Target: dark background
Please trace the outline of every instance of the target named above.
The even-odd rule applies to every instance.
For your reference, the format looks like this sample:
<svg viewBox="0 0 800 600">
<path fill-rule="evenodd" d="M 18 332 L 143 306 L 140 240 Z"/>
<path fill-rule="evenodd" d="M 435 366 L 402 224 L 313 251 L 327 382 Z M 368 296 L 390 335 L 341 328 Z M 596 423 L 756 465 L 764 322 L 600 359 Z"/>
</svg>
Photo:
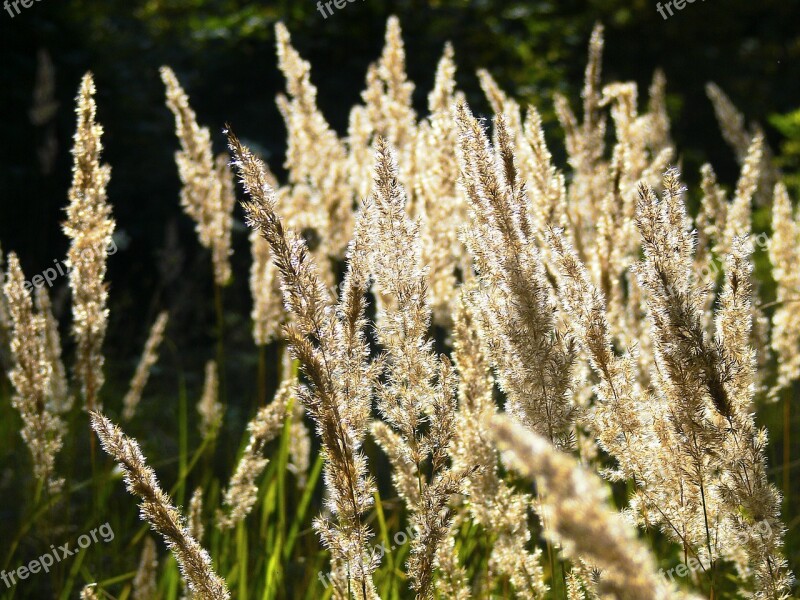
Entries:
<svg viewBox="0 0 800 600">
<path fill-rule="evenodd" d="M 459 82 L 478 111 L 487 110 L 474 70 L 486 67 L 501 85 L 524 102 L 534 103 L 549 119 L 548 135 L 557 157 L 563 152 L 560 133 L 552 127 L 552 93 L 561 90 L 577 107 L 589 33 L 596 20 L 607 26 L 603 81 L 632 80 L 639 83 L 642 103 L 655 67 L 666 71 L 674 137 L 690 182 L 702 162 L 710 159 L 727 183 L 736 180 L 736 162 L 720 134 L 702 86 L 715 80 L 749 118 L 765 123 L 773 113 L 785 113 L 800 105 L 800 4 L 795 1 L 698 1 L 664 21 L 650 0 L 558 1 L 423 1 L 387 2 L 356 0 L 324 20 L 311 0 L 272 2 L 225 0 L 38 0 L 14 18 L 0 10 L 2 38 L 0 184 L 0 240 L 5 251 L 16 250 L 29 277 L 65 255 L 67 241 L 59 229 L 71 176 L 69 151 L 74 125 L 73 101 L 81 75 L 91 69 L 96 76 L 99 121 L 104 125 L 105 160 L 113 167 L 109 195 L 118 227 L 118 252 L 110 262 L 111 309 L 110 351 L 126 357 L 135 354 L 157 307 L 172 308 L 174 323 L 197 323 L 211 317 L 209 263 L 195 239 L 191 222 L 178 208 L 179 181 L 172 156 L 177 147 L 172 117 L 166 108 L 157 67 L 167 63 L 175 69 L 202 123 L 215 133 L 216 150 L 223 151 L 222 125 L 229 120 L 241 136 L 261 150 L 278 172 L 283 160 L 285 130 L 273 99 L 284 83 L 275 63 L 273 24 L 282 19 L 292 32 L 295 45 L 310 62 L 322 110 L 336 129 L 343 132 L 350 106 L 359 101 L 367 65 L 379 57 L 387 15 L 399 14 L 407 47 L 409 77 L 417 84 L 415 100 L 422 115 L 443 44 L 450 39 L 455 46 Z M 34 125 L 29 117 L 39 49 L 46 49 L 55 65 L 57 111 L 46 125 Z M 249 258 L 243 226 L 235 231 L 234 284 L 227 290 L 226 305 L 230 319 L 248 315 L 249 303 L 246 281 Z M 43 173 L 36 151 L 53 131 L 58 148 L 50 174 Z M 779 132 L 766 126 L 773 148 L 781 145 Z M 197 335 L 194 326 L 184 335 Z"/>
</svg>

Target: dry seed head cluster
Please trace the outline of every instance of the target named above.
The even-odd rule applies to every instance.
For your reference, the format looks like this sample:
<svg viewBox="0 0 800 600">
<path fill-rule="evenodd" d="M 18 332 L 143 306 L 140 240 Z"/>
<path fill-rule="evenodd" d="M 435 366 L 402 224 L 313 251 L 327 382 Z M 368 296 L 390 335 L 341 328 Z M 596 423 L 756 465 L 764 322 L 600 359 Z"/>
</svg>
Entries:
<svg viewBox="0 0 800 600">
<path fill-rule="evenodd" d="M 91 425 L 106 452 L 115 459 L 122 469 L 127 488 L 130 493 L 140 498 L 140 512 L 142 520 L 150 524 L 153 530 L 161 535 L 180 566 L 181 573 L 193 597 L 199 600 L 226 600 L 231 597 L 224 581 L 214 572 L 209 555 L 191 535 L 186 525 L 185 517 L 175 508 L 170 497 L 162 490 L 153 471 L 148 465 L 137 443 L 126 435 L 101 413 L 91 412 Z"/>
<path fill-rule="evenodd" d="M 252 256 L 253 338 L 257 346 L 284 340 L 302 375 L 283 367 L 284 379 L 272 403 L 260 409 L 247 426 L 249 439 L 214 514 L 223 532 L 246 520 L 257 503 L 268 443 L 283 430 L 289 435 L 289 468 L 304 487 L 312 449 L 302 412 L 313 420 L 324 460 L 325 509 L 312 524 L 330 555 L 333 598 L 377 598 L 380 560 L 370 549 L 377 487 L 364 445 L 371 436 L 388 457 L 394 491 L 403 502 L 412 533 L 404 574 L 415 597 L 489 597 L 501 590 L 518 598 L 545 598 L 561 586 L 569 599 L 689 597 L 655 570 L 655 558 L 636 533 L 658 527 L 676 551 L 701 566 L 692 583 L 713 594 L 723 572 L 757 600 L 788 599 L 794 582 L 782 549 L 781 496 L 767 476 L 766 435 L 753 418 L 771 373 L 767 349 L 777 358 L 773 399 L 786 392 L 800 377 L 800 321 L 791 305 L 800 293 L 797 269 L 800 227 L 760 129 L 750 127 L 717 86 L 707 88 L 725 136 L 742 169 L 730 199 L 709 164 L 701 168 L 701 207 L 690 216 L 669 130 L 663 73 L 655 73 L 644 112 L 633 82 L 602 84 L 603 27 L 592 31 L 580 116 L 562 95 L 554 105 L 567 142 L 568 170 L 557 168 L 545 141 L 539 111 L 521 108 L 484 70 L 477 75 L 494 114 L 490 126 L 474 114 L 455 84 L 455 51 L 445 44 L 424 118 L 416 115 L 399 21 L 389 19 L 383 53 L 367 72 L 363 103 L 352 108 L 346 136 L 338 136 L 318 107 L 310 66 L 293 47 L 286 27 L 276 26 L 278 64 L 288 83 L 277 103 L 288 130 L 287 181 L 282 186 L 262 160 L 227 132 L 235 170 L 243 187 Z M 110 170 L 100 163 L 101 128 L 96 124 L 93 80 L 87 74 L 79 90 L 74 177 L 68 212 L 77 380 L 89 409 L 99 409 L 106 318 L 105 250 L 115 227 L 105 193 Z M 10 339 L 11 379 L 37 478 L 57 488 L 55 461 L 72 396 L 61 357 L 59 331 L 46 292 L 37 295 L 35 312 L 16 256 L 10 254 L 0 306 L 0 331 Z M 195 222 L 201 244 L 210 250 L 217 287 L 229 282 L 234 187 L 226 156 L 214 158 L 209 130 L 200 126 L 173 71 L 161 71 L 181 148 L 176 155 L 183 208 Z M 99 412 L 90 417 L 104 448 L 121 466 L 129 491 L 141 499 L 141 514 L 174 553 L 192 598 L 228 598 L 228 591 L 203 547 L 203 488 L 194 491 L 186 519 L 160 487 L 137 445 Z M 768 250 L 778 301 L 769 322 L 752 275 L 752 206 L 771 202 L 773 221 Z M 198 411 L 201 435 L 213 439 L 222 419 L 216 362 L 209 361 Z M 132 417 L 167 325 L 164 313 L 154 325 L 124 404 L 126 418 Z M 487 533 L 486 570 L 474 578 L 460 548 L 464 529 L 475 526 Z M 133 586 L 135 597 L 150 597 L 155 585 L 155 549 L 147 539 Z M 608 507 L 608 492 L 593 471 L 630 492 L 621 512 Z M 502 450 L 508 466 L 536 482 L 535 495 L 511 481 L 498 460 Z M 565 574 L 561 584 L 546 564 L 540 532 Z M 447 330 L 445 355 L 434 351 L 433 325 Z M 719 260 L 722 283 L 708 269 Z M 748 535 L 764 523 L 770 535 Z"/>
<path fill-rule="evenodd" d="M 235 201 L 231 174 L 227 166 L 227 157 L 223 155 L 214 158 L 209 130 L 198 125 L 194 111 L 190 108 L 188 98 L 173 71 L 167 67 L 161 67 L 161 76 L 166 88 L 166 103 L 174 115 L 177 135 L 182 147 L 175 155 L 182 184 L 180 203 L 184 210 L 195 222 L 196 229 L 201 245 L 211 251 L 215 283 L 219 286 L 227 286 L 231 277 L 230 257 L 231 247 L 232 212 Z"/>
<path fill-rule="evenodd" d="M 47 316 L 34 313 L 31 295 L 24 285 L 25 279 L 15 253 L 8 255 L 8 270 L 3 291 L 10 315 L 10 346 L 15 368 L 8 374 L 14 389 L 12 404 L 19 412 L 23 422 L 21 435 L 31 453 L 35 478 L 53 491 L 57 491 L 63 483 L 55 474 L 55 457 L 63 445 L 64 425 L 58 413 L 59 399 L 52 396 L 53 367 L 48 350 Z"/>
<path fill-rule="evenodd" d="M 224 407 L 219 401 L 219 384 L 218 367 L 216 361 L 210 360 L 205 364 L 205 376 L 202 394 L 196 408 L 200 418 L 198 425 L 201 435 L 205 438 L 211 438 L 215 436 L 223 420 Z"/>
<path fill-rule="evenodd" d="M 163 339 L 168 320 L 168 313 L 165 311 L 160 313 L 151 328 L 139 363 L 129 386 L 129 391 L 123 399 L 123 419 L 128 420 L 132 418 L 141 399 L 144 388 L 149 378 L 152 367 L 158 361 L 158 351 Z"/>
<path fill-rule="evenodd" d="M 77 125 L 72 152 L 74 159 L 72 186 L 70 190 L 66 221 L 63 225 L 64 233 L 71 241 L 68 255 L 70 288 L 72 292 L 73 322 L 73 334 L 77 342 L 76 372 L 80 381 L 86 410 L 101 409 L 99 393 L 104 382 L 102 345 L 105 337 L 108 315 L 106 273 L 107 250 L 112 240 L 115 223 L 111 215 L 111 207 L 107 200 L 106 188 L 110 178 L 110 167 L 100 163 L 102 128 L 96 121 L 95 85 L 90 73 L 83 78 L 77 100 Z"/>
<path fill-rule="evenodd" d="M 260 409 L 253 420 L 246 426 L 250 434 L 248 443 L 241 457 L 227 489 L 224 493 L 223 500 L 227 513 L 221 513 L 218 519 L 218 525 L 224 529 L 232 528 L 249 514 L 258 499 L 258 487 L 256 483 L 269 461 L 263 456 L 265 446 L 278 434 L 294 392 L 295 381 L 287 379 L 279 388 L 272 403 Z"/>
<path fill-rule="evenodd" d="M 151 536 L 146 536 L 144 540 L 137 571 L 132 583 L 132 587 L 133 591 L 131 596 L 133 600 L 148 600 L 155 597 L 157 589 L 157 571 L 158 565 L 156 545 Z"/>
</svg>

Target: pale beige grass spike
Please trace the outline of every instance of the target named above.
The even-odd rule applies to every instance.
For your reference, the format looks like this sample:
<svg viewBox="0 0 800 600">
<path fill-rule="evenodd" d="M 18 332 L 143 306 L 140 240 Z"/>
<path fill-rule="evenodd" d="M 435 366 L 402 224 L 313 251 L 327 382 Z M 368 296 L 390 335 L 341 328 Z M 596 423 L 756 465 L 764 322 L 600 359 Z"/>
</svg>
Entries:
<svg viewBox="0 0 800 600">
<path fill-rule="evenodd" d="M 125 421 L 133 418 L 150 375 L 152 368 L 158 360 L 158 351 L 163 339 L 168 320 L 168 313 L 164 310 L 157 317 L 151 328 L 141 357 L 129 386 L 129 390 L 123 399 L 123 410 L 122 417 Z"/>
<path fill-rule="evenodd" d="M 453 455 L 453 469 L 466 470 L 476 465 L 480 467 L 467 477 L 465 486 L 467 511 L 473 522 L 482 526 L 495 539 L 489 560 L 489 586 L 506 577 L 513 585 L 516 598 L 521 599 L 544 599 L 549 588 L 544 581 L 540 549 L 528 550 L 531 535 L 528 525 L 528 512 L 532 502 L 531 496 L 513 489 L 501 478 L 498 469 L 498 452 L 491 438 L 490 423 L 497 410 L 493 396 L 494 386 L 489 359 L 484 350 L 483 335 L 470 297 L 474 290 L 474 285 L 467 284 L 462 290 L 454 317 L 454 344 L 453 357 L 459 377 L 458 386 L 459 405 L 456 421 Z"/>
<path fill-rule="evenodd" d="M 222 154 L 215 160 L 213 153 L 211 138 L 208 128 L 199 126 L 186 94 L 173 71 L 168 67 L 162 66 L 160 70 L 162 80 L 166 89 L 166 104 L 175 117 L 175 131 L 182 148 L 176 152 L 175 157 L 181 181 L 180 203 L 185 212 L 195 221 L 195 228 L 201 245 L 211 251 L 215 285 L 222 287 L 227 285 L 231 278 L 230 258 L 231 250 L 232 212 L 235 200 L 231 175 L 227 167 L 227 158 Z"/>
<path fill-rule="evenodd" d="M 399 180 L 397 162 L 387 140 L 379 137 L 376 150 L 377 161 L 373 196 L 365 209 L 369 225 L 369 266 L 375 278 L 375 292 L 392 300 L 380 306 L 376 329 L 378 342 L 384 350 L 386 380 L 378 388 L 378 408 L 384 421 L 373 426 L 373 432 L 387 454 L 395 472 L 393 479 L 400 492 L 404 493 L 415 534 L 412 538 L 407 571 L 418 600 L 432 598 L 434 571 L 443 539 L 449 534 L 450 520 L 446 507 L 451 496 L 459 491 L 468 471 L 454 472 L 449 463 L 451 441 L 454 433 L 456 401 L 452 368 L 447 358 L 435 356 L 428 333 L 431 316 L 419 223 L 408 216 L 406 192 Z M 451 569 L 449 575 L 456 576 L 455 557 L 441 563 Z M 430 460 L 429 474 L 422 469 L 422 463 Z M 423 436 L 422 426 L 428 424 L 427 432 Z M 413 480 L 417 481 L 417 492 L 413 491 Z"/>
<path fill-rule="evenodd" d="M 122 467 L 127 490 L 140 498 L 140 517 L 162 536 L 178 563 L 182 576 L 195 600 L 228 600 L 230 595 L 224 581 L 214 572 L 210 556 L 189 533 L 184 517 L 172 503 L 172 499 L 162 490 L 153 470 L 149 467 L 136 441 L 128 437 L 116 426 L 100 413 L 91 412 L 91 425 L 99 437 L 104 450 Z"/>
<path fill-rule="evenodd" d="M 482 126 L 465 105 L 459 105 L 455 114 L 459 129 L 460 183 L 468 197 L 471 225 L 464 233 L 464 240 L 472 255 L 480 284 L 476 294 L 487 343 L 498 383 L 506 395 L 508 411 L 522 423 L 535 428 L 554 443 L 563 446 L 571 446 L 574 439 L 573 423 L 577 412 L 570 393 L 575 355 L 574 341 L 557 329 L 554 315 L 556 308 L 554 291 L 547 277 L 527 207 L 527 193 L 516 168 L 513 137 L 502 114 L 495 119 L 497 146 L 493 148 Z"/>
<path fill-rule="evenodd" d="M 68 413 L 73 405 L 74 397 L 70 392 L 65 368 L 62 358 L 61 338 L 58 329 L 58 323 L 54 316 L 49 294 L 44 287 L 36 288 L 35 301 L 37 312 L 45 319 L 45 344 L 47 357 L 52 367 L 50 386 L 50 402 L 53 412 L 60 414 Z"/>
<path fill-rule="evenodd" d="M 106 188 L 110 178 L 110 167 L 100 163 L 102 127 L 96 122 L 95 86 L 92 75 L 87 73 L 82 80 L 77 100 L 77 125 L 72 152 L 74 160 L 72 185 L 70 189 L 66 223 L 62 224 L 64 232 L 71 241 L 67 256 L 70 268 L 69 282 L 72 293 L 73 319 L 72 333 L 77 343 L 76 362 L 76 375 L 81 384 L 86 410 L 101 409 L 99 394 L 104 382 L 102 346 L 106 331 L 108 315 L 106 273 L 108 252 L 115 226 L 106 194 Z"/>
<path fill-rule="evenodd" d="M 598 585 L 600 598 L 623 600 L 665 600 L 690 596 L 680 593 L 669 585 L 656 571 L 653 556 L 637 538 L 636 532 L 622 516 L 610 508 L 608 491 L 594 474 L 584 469 L 569 455 L 559 452 L 542 437 L 502 416 L 493 418 L 493 436 L 507 463 L 525 477 L 535 479 L 542 492 L 541 506 L 547 517 L 545 535 L 560 545 L 566 555 L 573 558 L 583 557 L 603 570 Z"/>
<path fill-rule="evenodd" d="M 138 567 L 132 583 L 132 600 L 151 600 L 157 597 L 157 579 L 158 561 L 156 545 L 152 537 L 146 536 L 144 539 Z"/>
<path fill-rule="evenodd" d="M 796 341 L 800 338 L 800 311 L 797 306 L 800 301 L 800 224 L 800 218 L 793 215 L 792 203 L 786 187 L 782 182 L 775 186 L 774 192 L 772 226 L 774 233 L 768 244 L 769 255 L 773 268 L 772 273 L 777 285 L 777 306 L 772 318 L 772 328 L 771 347 L 778 359 L 778 378 L 771 392 L 772 398 L 776 398 L 781 390 L 789 388 L 794 381 L 800 379 L 800 350 Z"/>
<path fill-rule="evenodd" d="M 31 453 L 35 478 L 39 481 L 40 488 L 56 492 L 61 488 L 64 481 L 55 477 L 55 458 L 62 446 L 65 425 L 50 401 L 52 370 L 52 365 L 47 352 L 46 318 L 42 315 L 34 313 L 31 296 L 25 285 L 25 279 L 16 255 L 12 251 L 8 256 L 8 269 L 3 292 L 6 299 L 10 316 L 10 346 L 13 364 L 9 377 L 14 389 L 11 404 L 20 414 L 22 422 L 21 435 Z"/>
<path fill-rule="evenodd" d="M 215 436 L 222 422 L 224 415 L 224 406 L 219 401 L 219 390 L 218 367 L 216 361 L 210 359 L 205 366 L 205 376 L 203 389 L 201 397 L 197 405 L 197 411 L 201 418 L 198 425 L 201 435 L 205 438 L 211 438 Z"/>
<path fill-rule="evenodd" d="M 361 519 L 373 504 L 374 483 L 368 472 L 366 458 L 361 450 L 369 419 L 371 395 L 379 372 L 368 360 L 369 352 L 364 333 L 368 273 L 365 262 L 366 242 L 363 224 L 356 223 L 355 233 L 347 252 L 348 264 L 338 305 L 333 306 L 333 299 L 323 285 L 319 268 L 310 255 L 304 241 L 293 231 L 285 229 L 283 222 L 276 212 L 277 196 L 269 181 L 263 162 L 229 133 L 229 142 L 241 182 L 250 200 L 244 203 L 249 225 L 258 231 L 271 247 L 273 259 L 280 273 L 286 308 L 293 320 L 284 330 L 293 355 L 299 362 L 308 381 L 297 390 L 299 400 L 316 423 L 326 457 L 324 472 L 330 517 L 317 517 L 313 524 L 323 543 L 332 552 L 331 567 L 346 566 L 347 585 L 335 586 L 334 597 L 347 597 L 339 592 L 350 588 L 358 599 L 365 600 L 378 597 L 371 578 L 378 563 L 367 545 L 372 533 Z"/>
<path fill-rule="evenodd" d="M 286 417 L 288 406 L 292 399 L 297 381 L 288 377 L 279 388 L 272 403 L 260 409 L 256 415 L 248 424 L 249 440 L 223 495 L 224 512 L 220 512 L 217 517 L 217 523 L 220 529 L 232 529 L 250 513 L 258 498 L 258 487 L 257 482 L 269 461 L 264 455 L 264 447 L 278 435 Z"/>
</svg>

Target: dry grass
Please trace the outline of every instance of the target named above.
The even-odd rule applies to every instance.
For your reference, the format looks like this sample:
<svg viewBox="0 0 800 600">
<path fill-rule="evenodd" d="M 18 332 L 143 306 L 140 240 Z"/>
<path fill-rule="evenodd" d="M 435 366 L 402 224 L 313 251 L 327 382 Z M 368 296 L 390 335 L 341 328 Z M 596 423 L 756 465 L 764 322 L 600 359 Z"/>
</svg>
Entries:
<svg viewBox="0 0 800 600">
<path fill-rule="evenodd" d="M 563 96 L 555 99 L 569 158 L 563 169 L 553 163 L 535 107 L 525 111 L 483 71 L 478 76 L 495 114 L 490 124 L 476 117 L 455 85 L 455 56 L 446 45 L 424 119 L 412 107 L 400 25 L 390 18 L 383 55 L 369 70 L 362 104 L 352 108 L 347 135 L 340 138 L 319 111 L 309 69 L 281 24 L 277 29 L 279 65 L 288 83 L 278 102 L 288 130 L 287 181 L 281 184 L 259 157 L 227 131 L 232 160 L 213 156 L 210 131 L 199 125 L 174 72 L 161 70 L 181 147 L 175 157 L 183 186 L 180 201 L 211 256 L 218 321 L 217 359 L 208 362 L 196 416 L 190 416 L 185 388 L 179 396 L 180 431 L 177 481 L 170 493 L 162 489 L 138 445 L 99 410 L 121 417 L 148 435 L 136 410 L 164 339 L 170 339 L 165 312 L 154 323 L 126 397 L 104 391 L 103 346 L 107 323 L 106 250 L 115 225 L 105 191 L 110 169 L 100 162 L 102 128 L 96 122 L 92 76 L 84 77 L 78 97 L 74 179 L 64 230 L 70 238 L 74 368 L 64 369 L 60 334 L 46 293 L 33 300 L 15 255 L 9 254 L 0 317 L 14 363 L 9 376 L 36 482 L 31 514 L 10 545 L 5 568 L 17 564 L 19 540 L 34 531 L 55 542 L 54 519 L 89 503 L 88 518 L 103 519 L 118 473 L 106 460 L 64 485 L 58 453 L 65 441 L 89 439 L 85 414 L 66 419 L 79 392 L 101 446 L 117 463 L 130 493 L 139 498 L 140 518 L 162 537 L 173 557 L 167 560 L 131 516 L 118 518 L 118 557 L 57 570 L 55 589 L 64 598 L 86 583 L 80 597 L 191 598 L 620 598 L 790 598 L 794 581 L 784 548 L 783 499 L 767 462 L 768 436 L 759 419 L 776 402 L 789 403 L 800 379 L 800 321 L 791 305 L 799 296 L 800 223 L 759 130 L 748 132 L 731 102 L 713 84 L 708 91 L 742 171 L 730 200 L 709 165 L 703 167 L 698 215 L 690 214 L 669 131 L 663 74 L 655 74 L 647 110 L 640 112 L 635 84 L 602 82 L 602 27 L 592 34 L 580 117 Z M 261 404 L 244 431 L 238 458 L 222 479 L 211 467 L 219 432 L 235 399 L 225 397 L 222 288 L 231 282 L 233 175 L 238 175 L 252 249 L 252 337 L 261 362 L 254 386 Z M 778 300 L 766 306 L 754 275 L 753 209 L 762 205 L 773 210 L 772 234 L 766 243 Z M 265 346 L 277 339 L 287 345 L 281 384 L 271 404 L 265 403 Z M 189 423 L 201 433 L 195 450 L 189 450 Z M 670 568 L 682 561 L 692 567 L 676 579 Z M 183 512 L 189 480 L 195 491 Z"/>
</svg>

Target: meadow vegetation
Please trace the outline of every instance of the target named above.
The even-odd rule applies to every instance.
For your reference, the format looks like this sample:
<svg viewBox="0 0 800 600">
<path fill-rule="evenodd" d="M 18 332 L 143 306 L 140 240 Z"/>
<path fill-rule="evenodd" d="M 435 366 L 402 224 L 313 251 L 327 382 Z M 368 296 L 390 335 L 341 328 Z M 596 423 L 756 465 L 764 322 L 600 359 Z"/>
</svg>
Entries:
<svg viewBox="0 0 800 600">
<path fill-rule="evenodd" d="M 445 44 L 424 117 L 414 110 L 400 22 L 388 19 L 383 53 L 368 71 L 360 103 L 350 109 L 346 134 L 339 135 L 320 110 L 309 63 L 295 50 L 287 27 L 276 25 L 277 58 L 287 86 L 276 100 L 288 133 L 284 176 L 277 177 L 246 139 L 247 122 L 226 126 L 227 153 L 214 155 L 211 131 L 199 121 L 175 71 L 161 67 L 167 109 L 174 116 L 181 206 L 210 262 L 213 296 L 193 299 L 212 306 L 217 319 L 215 355 L 206 364 L 201 395 L 192 402 L 182 372 L 174 400 L 174 437 L 165 450 L 148 437 L 148 384 L 165 352 L 174 353 L 167 310 L 154 319 L 126 394 L 106 384 L 104 349 L 109 314 L 107 264 L 116 225 L 93 77 L 85 74 L 77 95 L 73 177 L 63 230 L 70 242 L 68 269 L 72 317 L 69 331 L 60 331 L 47 288 L 28 283 L 14 251 L 5 256 L 0 299 L 0 335 L 8 377 L 0 442 L 22 447 L 13 477 L 26 501 L 0 555 L 6 573 L 82 527 L 113 526 L 114 543 L 96 546 L 0 592 L 10 597 L 155 598 L 455 598 L 615 599 L 724 598 L 787 599 L 793 597 L 797 549 L 797 483 L 791 476 L 792 417 L 800 382 L 800 215 L 796 215 L 791 153 L 776 160 L 758 126 L 749 126 L 719 86 L 707 87 L 722 132 L 740 166 L 739 179 L 724 186 L 709 163 L 701 167 L 698 190 L 686 190 L 670 128 L 664 75 L 657 70 L 643 100 L 635 83 L 603 81 L 603 27 L 591 33 L 581 101 L 555 93 L 553 107 L 522 106 L 484 70 L 477 74 L 493 115 L 480 119 L 456 86 L 456 53 Z M 247 220 L 251 252 L 252 409 L 226 393 L 225 291 L 236 276 L 230 257 L 238 204 Z M 249 411 L 235 458 L 219 473 L 220 429 L 231 411 Z M 541 109 L 555 112 L 563 135 L 567 161 L 558 165 L 545 139 Z M 779 425 L 777 446 L 763 425 L 765 415 Z M 157 475 L 168 464 L 174 479 Z"/>
</svg>

